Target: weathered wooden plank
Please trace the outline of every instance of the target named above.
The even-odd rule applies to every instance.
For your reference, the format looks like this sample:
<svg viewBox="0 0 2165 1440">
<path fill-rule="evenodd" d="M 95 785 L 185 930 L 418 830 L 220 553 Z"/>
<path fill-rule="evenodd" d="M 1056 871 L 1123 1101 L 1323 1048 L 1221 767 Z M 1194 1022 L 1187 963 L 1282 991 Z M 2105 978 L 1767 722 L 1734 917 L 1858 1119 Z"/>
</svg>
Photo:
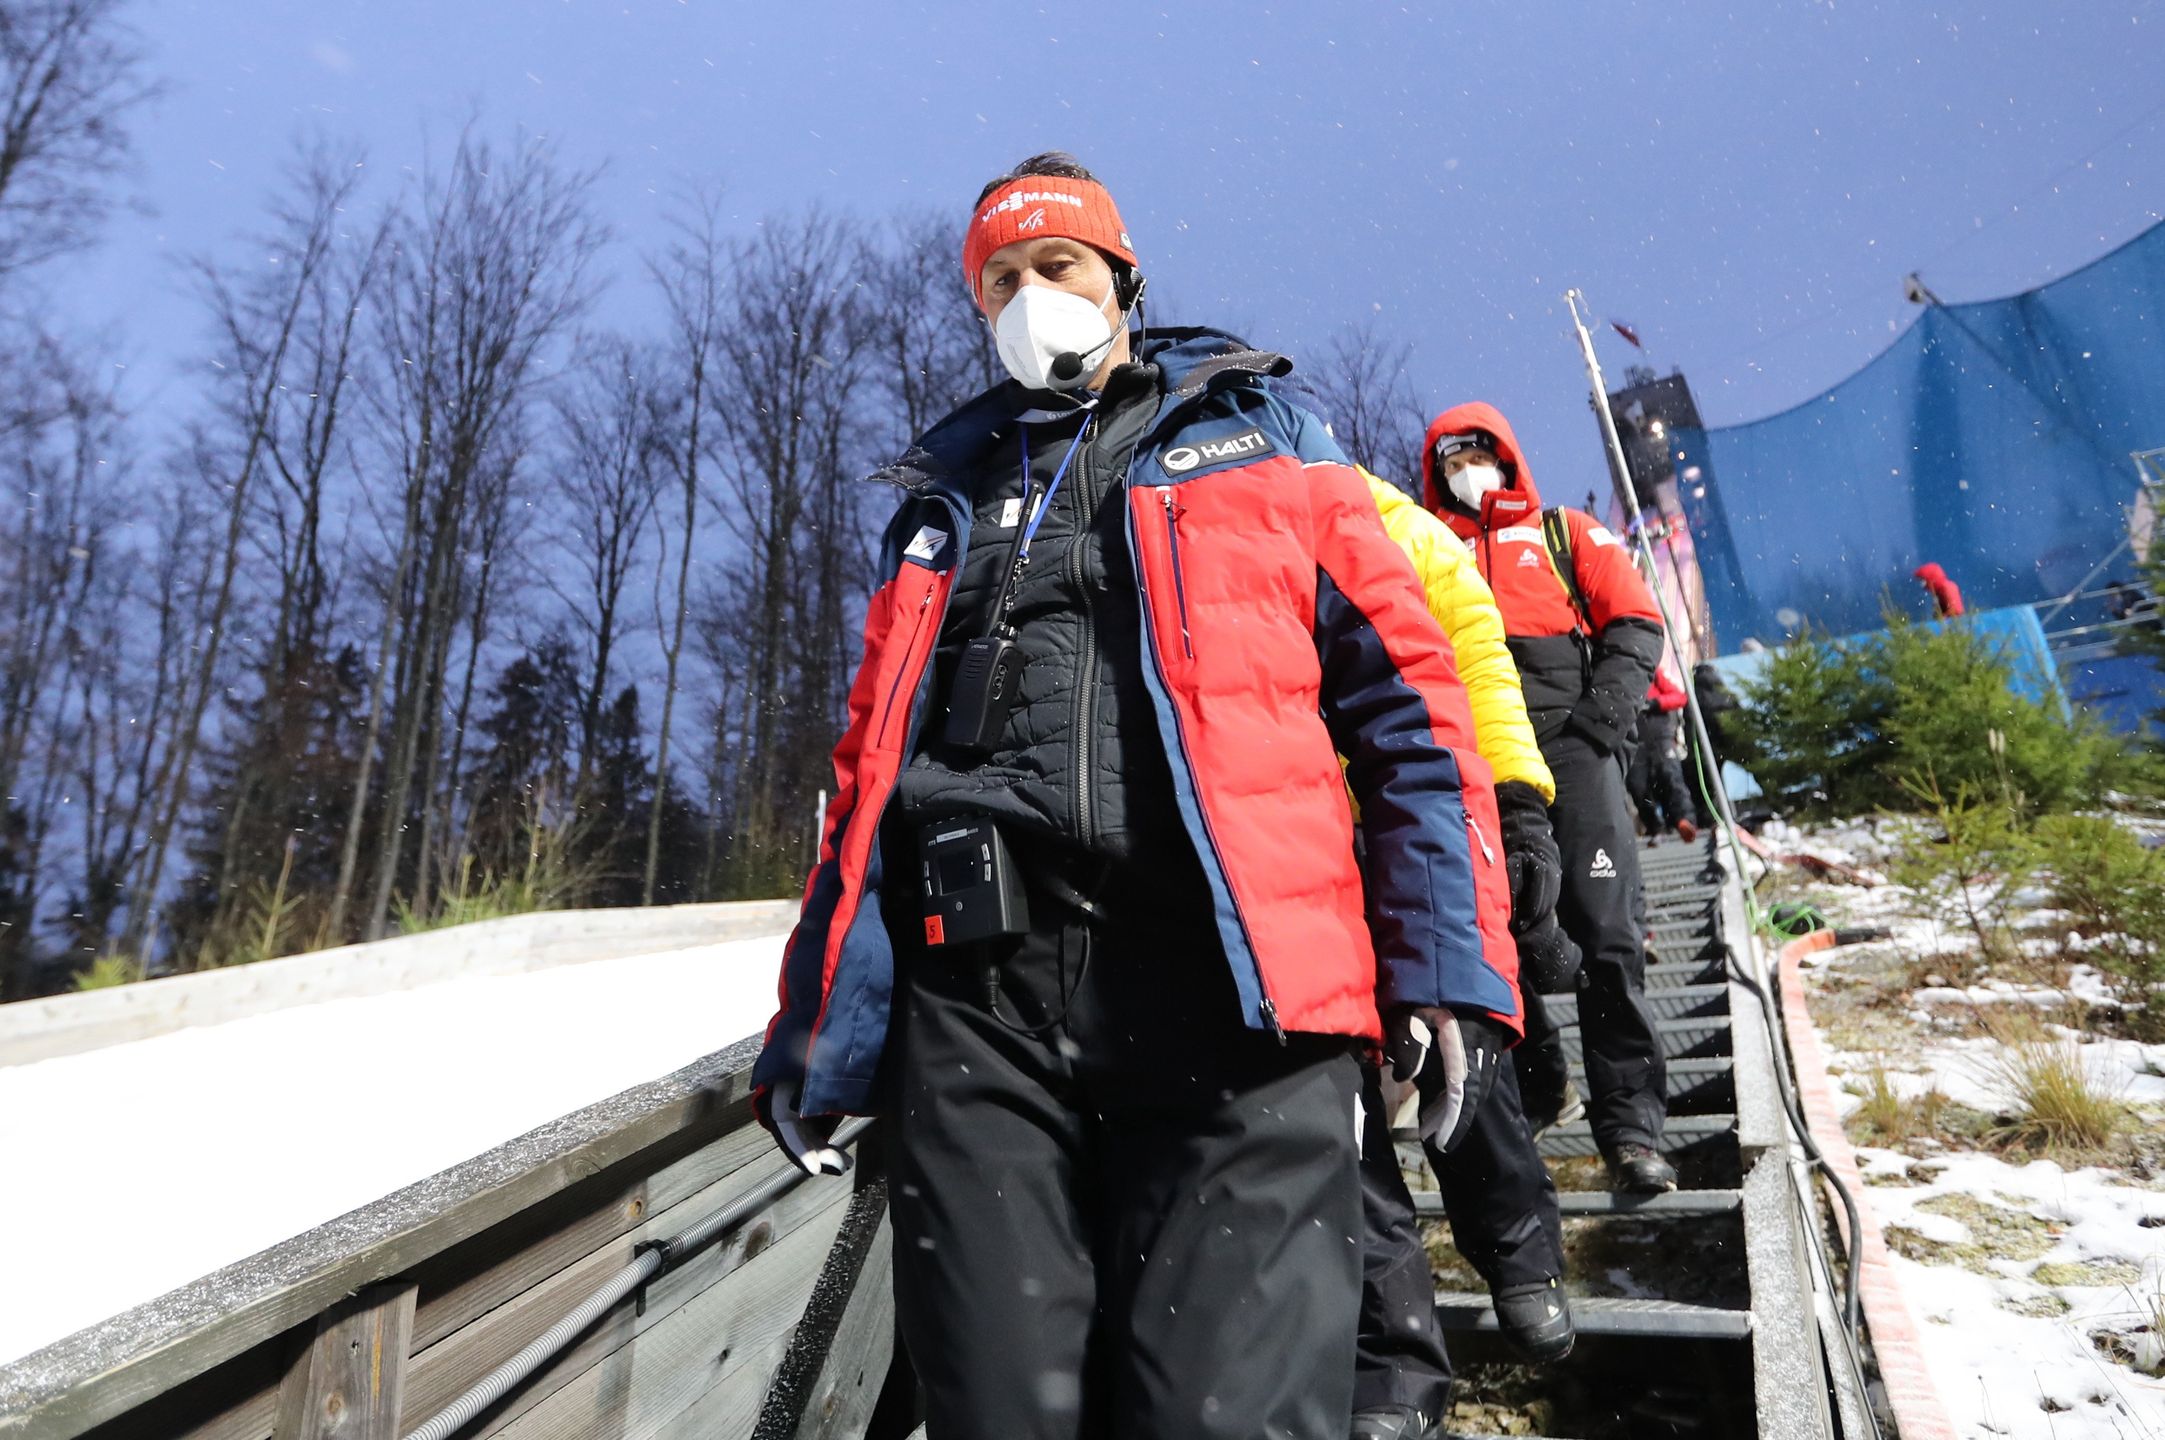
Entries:
<svg viewBox="0 0 2165 1440">
<path fill-rule="evenodd" d="M 88 1431 L 89 1440 L 270 1440 L 279 1388 L 300 1332 L 267 1342 L 158 1397 L 156 1401 Z"/>
<path fill-rule="evenodd" d="M 644 1175 L 641 1166 L 670 1154 L 668 1145 L 657 1147 L 419 1266 L 411 1275 L 421 1288 L 412 1352 L 429 1360 L 408 1382 L 406 1413 L 416 1423 L 539 1333 L 617 1266 L 628 1261 L 639 1243 L 677 1232 L 771 1176 L 781 1164 L 764 1129 L 747 1126 L 704 1141 L 697 1150 Z M 99 1440 L 270 1440 L 277 1396 L 277 1370 L 260 1362 L 224 1388 L 239 1398 L 218 1408 L 188 1405 L 161 1418 L 127 1417 L 93 1433 Z M 502 1334 L 484 1343 L 478 1331 L 460 1341 L 478 1346 L 473 1356 L 448 1365 L 441 1341 L 502 1307 L 493 1324 Z M 542 1299 L 513 1309 L 512 1303 L 577 1264 L 578 1274 L 555 1284 L 550 1297 L 566 1297 L 549 1313 Z M 173 1425 L 180 1414 L 207 1417 L 177 1432 Z M 505 1246 L 520 1246 L 516 1253 L 489 1258 Z M 526 1325 L 510 1322 L 523 1309 Z M 748 1177 L 736 1173 L 759 1161 Z M 697 1143 L 698 1131 L 681 1137 Z"/>
<path fill-rule="evenodd" d="M 735 1440 L 750 1433 L 762 1408 L 763 1398 L 793 1339 L 793 1331 L 784 1328 L 764 1349 L 747 1356 L 688 1408 L 656 1426 L 650 1440 Z"/>
<path fill-rule="evenodd" d="M 616 1345 L 598 1364 L 590 1364 L 539 1403 L 517 1413 L 486 1418 L 472 1433 L 474 1440 L 497 1434 L 508 1440 L 622 1440 L 646 1435 L 690 1406 L 729 1374 L 764 1353 L 773 1335 L 788 1330 L 800 1313 L 846 1209 L 842 1195 L 836 1195 L 817 1219 L 792 1233 L 636 1336 L 636 1343 Z"/>
<path fill-rule="evenodd" d="M 827 1361 L 798 1432 L 800 1440 L 859 1440 L 879 1403 L 881 1391 L 894 1356 L 895 1314 L 892 1281 L 892 1231 L 883 1206 L 880 1224 L 854 1284 L 847 1309 L 828 1349 Z"/>
<path fill-rule="evenodd" d="M 831 1425 L 845 1422 L 858 1388 L 870 1384 L 871 1396 L 863 1408 L 868 1417 L 892 1354 L 891 1234 L 888 1228 L 887 1178 L 860 1172 L 861 1184 L 810 1294 L 791 1347 L 765 1399 L 751 1440 L 801 1440 L 829 1434 Z"/>
<path fill-rule="evenodd" d="M 652 1219 L 741 1169 L 775 1155 L 772 1137 L 756 1124 L 717 1135 L 702 1126 L 508 1220 L 506 1224 L 444 1252 L 413 1271 L 424 1297 L 417 1319 L 416 1350 L 425 1349 L 502 1304 L 529 1291 L 552 1274 L 597 1252 L 618 1238 L 633 1232 L 652 1233 Z M 764 1167 L 747 1185 L 769 1173 Z"/>
<path fill-rule="evenodd" d="M 160 1396 L 223 1362 L 314 1318 L 349 1293 L 390 1278 L 691 1126 L 710 1124 L 718 1131 L 749 1123 L 749 1067 L 759 1048 L 756 1037 L 527 1134 L 495 1150 L 0 1369 L 0 1437 L 64 1440 Z"/>
<path fill-rule="evenodd" d="M 400 1440 L 403 1393 L 416 1307 L 417 1287 L 409 1282 L 371 1287 L 320 1316 L 309 1343 L 299 1351 L 282 1384 L 274 1433 L 276 1440 Z"/>
<path fill-rule="evenodd" d="M 635 1256 L 639 1244 L 679 1233 L 788 1166 L 789 1162 L 771 1149 L 772 1163 L 746 1167 L 579 1261 L 416 1356 L 409 1384 L 409 1412 L 415 1424 L 421 1422 L 547 1329 Z M 743 1227 L 682 1260 L 647 1286 L 636 1305 L 621 1306 L 528 1380 L 509 1402 L 511 1414 L 531 1406 L 779 1241 L 846 1199 L 846 1186 L 812 1181 L 798 1187 Z"/>
</svg>

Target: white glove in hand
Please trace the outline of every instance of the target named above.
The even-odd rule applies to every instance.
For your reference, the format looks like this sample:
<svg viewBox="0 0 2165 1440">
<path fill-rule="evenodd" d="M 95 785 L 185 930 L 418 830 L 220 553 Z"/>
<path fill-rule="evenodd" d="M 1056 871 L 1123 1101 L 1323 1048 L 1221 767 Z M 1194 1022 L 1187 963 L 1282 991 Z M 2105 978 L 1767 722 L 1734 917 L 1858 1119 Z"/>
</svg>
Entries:
<svg viewBox="0 0 2165 1440">
<path fill-rule="evenodd" d="M 1418 1132 L 1423 1139 L 1445 1154 L 1456 1148 L 1470 1128 L 1500 1060 L 1504 1036 L 1499 1026 L 1485 1016 L 1459 1016 L 1444 1008 L 1404 1007 L 1394 1011 L 1386 1026 L 1386 1055 L 1391 1063 L 1391 1079 L 1413 1082 L 1419 1097 Z"/>
<path fill-rule="evenodd" d="M 806 1117 L 799 1114 L 800 1084 L 786 1079 L 774 1084 L 768 1099 L 770 1119 L 779 1144 L 794 1162 L 811 1175 L 839 1175 L 850 1169 L 852 1162 L 848 1154 L 830 1143 L 837 1123 L 830 1117 Z"/>
<path fill-rule="evenodd" d="M 1423 1139 L 1452 1134 L 1465 1105 L 1467 1058 L 1455 1018 L 1445 1009 L 1426 1007 L 1406 1007 L 1395 1011 L 1387 1028 L 1385 1048 L 1394 1080 L 1414 1083 L 1420 1096 L 1418 1130 Z"/>
</svg>

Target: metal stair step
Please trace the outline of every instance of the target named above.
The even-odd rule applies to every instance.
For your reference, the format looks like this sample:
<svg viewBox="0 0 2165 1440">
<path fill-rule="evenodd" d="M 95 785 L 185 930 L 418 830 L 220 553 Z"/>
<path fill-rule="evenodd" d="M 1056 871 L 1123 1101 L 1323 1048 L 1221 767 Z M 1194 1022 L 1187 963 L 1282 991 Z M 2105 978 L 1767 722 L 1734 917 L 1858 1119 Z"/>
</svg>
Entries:
<svg viewBox="0 0 2165 1440">
<path fill-rule="evenodd" d="M 1575 1326 L 1582 1337 L 1625 1337 L 1700 1340 L 1737 1340 L 1750 1338 L 1752 1327 L 1751 1312 L 1655 1299 L 1572 1296 L 1571 1305 Z M 1498 1328 L 1488 1296 L 1439 1290 L 1436 1299 L 1439 1322 L 1448 1333 L 1497 1332 Z"/>
<path fill-rule="evenodd" d="M 1728 986 L 1722 982 L 1692 985 L 1666 986 L 1646 991 L 1647 1003 L 1657 1020 L 1676 1019 L 1725 1013 L 1728 1001 Z M 1575 1024 L 1578 1018 L 1579 996 L 1569 995 L 1545 998 L 1544 1004 L 1550 1018 L 1558 1025 Z"/>
<path fill-rule="evenodd" d="M 1723 978 L 1723 966 L 1719 954 L 1697 958 L 1666 959 L 1649 963 L 1645 971 L 1646 988 L 1650 990 L 1693 984 L 1712 983 Z"/>
<path fill-rule="evenodd" d="M 1674 1056 L 1715 1044 L 1725 1053 L 1728 1048 L 1730 1024 L 1728 1016 L 1708 1016 L 1655 1021 L 1665 1056 Z M 1578 1061 L 1583 1059 L 1583 1049 L 1578 1027 L 1575 1023 L 1564 1029 L 1561 1039 L 1567 1060 Z"/>
<path fill-rule="evenodd" d="M 1741 1209 L 1741 1191 L 1731 1189 L 1687 1190 L 1652 1195 L 1622 1194 L 1605 1191 L 1568 1191 L 1559 1193 L 1559 1210 L 1565 1218 L 1628 1218 L 1638 1216 L 1669 1217 L 1700 1217 L 1734 1213 Z M 1412 1194 L 1416 1214 L 1429 1220 L 1446 1216 L 1442 1194 L 1436 1191 L 1417 1191 Z"/>
<path fill-rule="evenodd" d="M 1725 979 L 1721 958 L 1718 954 L 1700 958 L 1665 960 L 1649 963 L 1644 972 L 1645 988 L 1650 991 L 1676 988 L 1680 986 L 1715 984 Z M 1550 1000 L 1564 996 L 1570 992 L 1560 992 Z"/>
<path fill-rule="evenodd" d="M 1731 1133 L 1736 1128 L 1734 1115 L 1671 1116 L 1665 1123 L 1663 1149 L 1672 1152 L 1686 1146 Z M 1551 1127 L 1538 1138 L 1537 1145 L 1540 1154 L 1547 1158 L 1564 1158 L 1597 1155 L 1598 1150 L 1590 1123 L 1585 1120 Z"/>
<path fill-rule="evenodd" d="M 1733 1082 L 1733 1061 L 1728 1055 L 1668 1059 L 1665 1065 L 1665 1093 L 1672 1100 L 1703 1088 Z M 1589 1084 L 1583 1062 L 1572 1062 L 1569 1067 L 1572 1078 L 1582 1095 L 1587 1094 Z"/>
</svg>

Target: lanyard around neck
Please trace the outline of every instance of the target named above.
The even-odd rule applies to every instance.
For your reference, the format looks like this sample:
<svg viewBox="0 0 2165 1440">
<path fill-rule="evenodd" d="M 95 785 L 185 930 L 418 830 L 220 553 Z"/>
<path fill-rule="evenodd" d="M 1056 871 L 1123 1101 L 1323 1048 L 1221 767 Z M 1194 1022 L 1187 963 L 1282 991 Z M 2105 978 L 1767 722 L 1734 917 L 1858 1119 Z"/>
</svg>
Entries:
<svg viewBox="0 0 2165 1440">
<path fill-rule="evenodd" d="M 1088 439 L 1095 416 L 1086 418 L 1042 495 L 1033 503 L 1034 478 L 1031 469 L 1026 426 L 1019 429 L 1024 490 L 1022 505 L 1024 514 L 1003 583 L 992 612 L 992 630 L 1005 628 L 1006 617 L 1014 602 L 1016 588 L 1029 559 L 1032 542 L 1083 443 Z"/>
</svg>

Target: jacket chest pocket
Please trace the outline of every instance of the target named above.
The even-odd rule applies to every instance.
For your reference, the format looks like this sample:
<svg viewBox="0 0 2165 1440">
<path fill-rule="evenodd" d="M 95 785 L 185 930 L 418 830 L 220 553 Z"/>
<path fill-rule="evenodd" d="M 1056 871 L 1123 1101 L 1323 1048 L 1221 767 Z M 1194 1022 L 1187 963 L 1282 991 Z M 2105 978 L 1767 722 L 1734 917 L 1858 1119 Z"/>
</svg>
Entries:
<svg viewBox="0 0 2165 1440">
<path fill-rule="evenodd" d="M 1149 617 L 1161 664 L 1194 662 L 1196 655 L 1196 641 L 1190 611 L 1190 574 L 1194 561 L 1193 524 L 1184 524 L 1188 509 L 1176 485 L 1136 488 L 1131 503 L 1135 535 L 1137 571 L 1148 605 Z"/>
</svg>

